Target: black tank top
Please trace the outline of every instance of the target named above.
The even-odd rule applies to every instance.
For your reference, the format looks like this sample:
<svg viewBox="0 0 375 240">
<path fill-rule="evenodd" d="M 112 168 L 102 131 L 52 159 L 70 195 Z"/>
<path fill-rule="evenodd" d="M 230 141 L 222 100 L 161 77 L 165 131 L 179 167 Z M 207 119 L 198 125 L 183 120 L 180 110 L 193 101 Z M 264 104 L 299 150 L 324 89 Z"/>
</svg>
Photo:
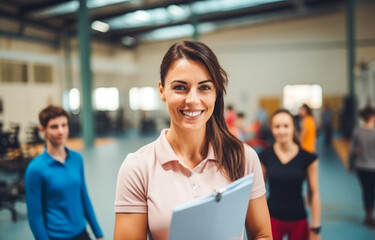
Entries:
<svg viewBox="0 0 375 240">
<path fill-rule="evenodd" d="M 274 151 L 273 146 L 261 152 L 259 156 L 260 160 L 265 165 L 269 188 L 269 196 L 267 201 L 271 217 L 282 220 L 299 220 L 307 217 L 304 201 L 302 195 L 303 183 L 307 175 L 307 169 L 310 164 L 317 159 L 317 155 L 309 153 L 300 148 L 296 156 L 286 164 L 281 163 Z"/>
</svg>

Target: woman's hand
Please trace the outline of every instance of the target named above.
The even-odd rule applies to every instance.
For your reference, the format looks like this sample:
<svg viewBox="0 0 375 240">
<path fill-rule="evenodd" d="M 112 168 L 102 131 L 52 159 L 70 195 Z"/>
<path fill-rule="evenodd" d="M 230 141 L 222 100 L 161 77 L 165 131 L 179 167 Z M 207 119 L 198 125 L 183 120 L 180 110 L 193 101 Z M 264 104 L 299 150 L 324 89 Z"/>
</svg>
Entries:
<svg viewBox="0 0 375 240">
<path fill-rule="evenodd" d="M 320 240 L 321 238 L 321 237 L 320 233 L 316 233 L 312 231 L 310 231 L 310 240 Z"/>
</svg>

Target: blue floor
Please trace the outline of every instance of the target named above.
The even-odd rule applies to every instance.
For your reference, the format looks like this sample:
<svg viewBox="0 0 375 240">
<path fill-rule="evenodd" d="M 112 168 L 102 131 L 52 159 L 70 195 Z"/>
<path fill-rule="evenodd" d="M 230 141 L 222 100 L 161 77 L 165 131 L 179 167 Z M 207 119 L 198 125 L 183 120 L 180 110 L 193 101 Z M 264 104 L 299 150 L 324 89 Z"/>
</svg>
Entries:
<svg viewBox="0 0 375 240">
<path fill-rule="evenodd" d="M 363 216 L 363 212 L 361 202 L 361 195 L 358 182 L 356 176 L 347 172 L 335 152 L 331 147 L 326 147 L 319 143 L 317 149 L 320 161 L 320 189 L 322 204 L 322 240 L 366 240 L 375 239 L 375 230 L 370 230 L 362 224 Z M 136 150 L 141 146 L 153 140 L 157 136 L 147 137 L 139 137 L 137 134 L 133 133 L 121 138 L 112 144 L 81 152 L 85 161 L 85 168 L 86 180 L 90 196 L 98 219 L 107 240 L 113 239 L 114 213 L 114 200 L 118 169 L 127 154 Z M 34 239 L 28 225 L 26 209 L 25 203 L 19 201 L 16 206 L 18 215 L 18 221 L 13 224 L 9 211 L 5 210 L 0 210 L 0 240 L 23 240 Z"/>
</svg>

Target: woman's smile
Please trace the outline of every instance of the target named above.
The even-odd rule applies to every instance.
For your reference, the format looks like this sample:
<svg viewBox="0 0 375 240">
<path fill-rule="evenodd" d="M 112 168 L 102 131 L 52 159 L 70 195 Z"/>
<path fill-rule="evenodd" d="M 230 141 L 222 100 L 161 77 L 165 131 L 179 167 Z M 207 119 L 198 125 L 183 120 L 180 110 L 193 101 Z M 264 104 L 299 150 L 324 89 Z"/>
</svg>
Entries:
<svg viewBox="0 0 375 240">
<path fill-rule="evenodd" d="M 180 110 L 180 111 L 183 115 L 188 117 L 191 118 L 196 118 L 200 116 L 204 111 L 205 110 Z"/>
</svg>

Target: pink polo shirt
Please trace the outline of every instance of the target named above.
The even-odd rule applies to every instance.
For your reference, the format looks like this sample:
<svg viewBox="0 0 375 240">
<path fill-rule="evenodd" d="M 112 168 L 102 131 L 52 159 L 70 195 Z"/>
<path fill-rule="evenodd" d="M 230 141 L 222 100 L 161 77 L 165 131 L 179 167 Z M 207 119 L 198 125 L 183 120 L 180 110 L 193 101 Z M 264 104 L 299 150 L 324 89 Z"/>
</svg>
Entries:
<svg viewBox="0 0 375 240">
<path fill-rule="evenodd" d="M 173 208 L 196 198 L 204 196 L 211 193 L 214 189 L 226 186 L 229 182 L 225 177 L 218 169 L 218 163 L 215 158 L 212 146 L 209 147 L 207 157 L 193 169 L 186 166 L 175 153 L 165 136 L 168 129 L 164 129 L 161 133 L 157 140 L 143 147 L 136 152 L 129 154 L 121 165 L 118 176 L 115 203 L 115 213 L 148 213 L 148 227 L 150 239 L 160 240 L 159 239 L 167 240 L 170 226 Z M 245 144 L 245 153 L 246 163 L 245 174 L 254 173 L 254 183 L 251 195 L 251 199 L 255 199 L 265 194 L 265 188 L 261 168 L 258 157 L 254 150 L 249 146 Z"/>
</svg>

